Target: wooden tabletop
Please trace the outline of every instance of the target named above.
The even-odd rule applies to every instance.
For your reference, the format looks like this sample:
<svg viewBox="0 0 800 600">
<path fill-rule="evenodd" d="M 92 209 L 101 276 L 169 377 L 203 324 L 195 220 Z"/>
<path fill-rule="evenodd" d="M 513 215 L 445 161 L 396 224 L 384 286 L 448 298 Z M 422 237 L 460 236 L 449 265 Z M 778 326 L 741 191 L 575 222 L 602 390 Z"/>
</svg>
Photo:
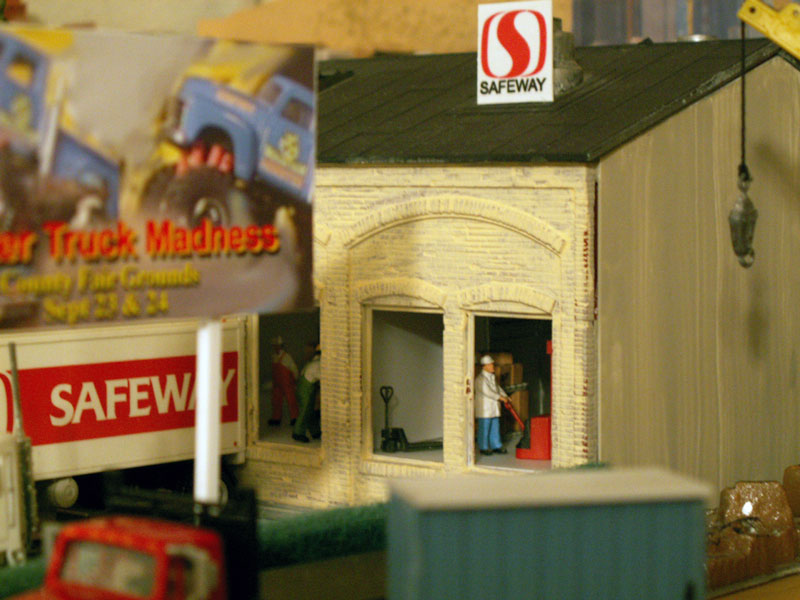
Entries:
<svg viewBox="0 0 800 600">
<path fill-rule="evenodd" d="M 792 575 L 722 596 L 716 596 L 713 600 L 795 600 L 800 598 L 800 575 Z"/>
</svg>

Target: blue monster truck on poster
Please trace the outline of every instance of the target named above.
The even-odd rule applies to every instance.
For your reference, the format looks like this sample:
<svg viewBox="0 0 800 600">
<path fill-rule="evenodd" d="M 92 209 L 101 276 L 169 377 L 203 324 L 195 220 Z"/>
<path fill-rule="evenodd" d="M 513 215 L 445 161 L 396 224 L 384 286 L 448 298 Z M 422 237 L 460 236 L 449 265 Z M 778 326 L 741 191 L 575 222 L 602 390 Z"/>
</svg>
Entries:
<svg viewBox="0 0 800 600">
<path fill-rule="evenodd" d="M 260 222 L 271 221 L 277 204 L 310 203 L 315 155 L 315 122 L 314 97 L 311 87 L 280 73 L 271 73 L 247 59 L 213 61 L 197 64 L 188 71 L 171 106 L 165 128 L 166 138 L 179 151 L 173 167 L 166 168 L 150 182 L 144 202 L 156 200 L 161 210 L 182 215 L 193 225 L 206 218 L 216 225 L 238 222 L 248 218 Z M 245 210 L 238 210 L 234 187 L 245 194 Z M 227 54 L 234 48 L 222 41 L 214 55 Z"/>
</svg>

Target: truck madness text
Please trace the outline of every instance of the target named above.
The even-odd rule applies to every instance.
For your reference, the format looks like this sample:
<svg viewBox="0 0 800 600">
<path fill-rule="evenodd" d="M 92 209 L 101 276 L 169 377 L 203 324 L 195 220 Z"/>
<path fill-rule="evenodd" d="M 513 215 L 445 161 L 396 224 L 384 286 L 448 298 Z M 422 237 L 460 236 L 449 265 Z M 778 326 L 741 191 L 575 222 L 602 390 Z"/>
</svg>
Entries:
<svg viewBox="0 0 800 600">
<path fill-rule="evenodd" d="M 281 247 L 276 229 L 272 224 L 225 227 L 213 224 L 207 219 L 195 228 L 180 227 L 169 220 L 148 221 L 145 228 L 145 252 L 152 257 L 183 257 L 208 256 L 274 253 Z M 120 220 L 113 228 L 86 231 L 73 229 L 65 222 L 50 222 L 42 225 L 49 256 L 57 262 L 82 260 L 86 262 L 113 261 L 138 258 L 140 254 L 138 243 L 139 234 L 134 229 Z M 28 264 L 33 260 L 35 248 L 41 237 L 34 231 L 27 230 L 18 232 L 0 232 L 0 265 Z"/>
</svg>

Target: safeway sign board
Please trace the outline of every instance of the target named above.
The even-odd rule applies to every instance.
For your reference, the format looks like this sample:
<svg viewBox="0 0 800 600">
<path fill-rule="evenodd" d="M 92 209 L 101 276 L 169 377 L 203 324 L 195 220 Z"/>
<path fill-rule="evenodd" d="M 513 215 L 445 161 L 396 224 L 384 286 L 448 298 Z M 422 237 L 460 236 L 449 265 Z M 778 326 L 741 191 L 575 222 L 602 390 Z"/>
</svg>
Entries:
<svg viewBox="0 0 800 600">
<path fill-rule="evenodd" d="M 127 361 L 105 362 L 77 365 L 72 364 L 19 370 L 20 388 L 25 390 L 23 414 L 36 414 L 39 418 L 25 420 L 25 429 L 35 446 L 160 431 L 176 430 L 193 427 L 196 398 L 195 383 L 195 355 L 187 355 Z M 239 363 L 238 353 L 231 351 L 222 353 L 222 423 L 238 422 L 238 391 L 237 374 Z M 1 419 L 12 425 L 11 378 L 9 372 L 0 372 L 0 400 L 8 409 Z"/>
<path fill-rule="evenodd" d="M 491 104 L 533 102 L 549 102 L 553 100 L 553 51 L 552 28 L 552 2 L 548 0 L 531 0 L 527 1 L 478 5 L 477 104 Z"/>
<path fill-rule="evenodd" d="M 21 408 L 24 430 L 32 445 L 34 479 L 40 480 L 190 459 L 195 456 L 194 424 L 199 393 L 196 364 L 196 323 L 191 320 L 141 323 L 77 330 L 19 332 L 13 335 L 20 365 L 18 372 Z M 220 448 L 223 455 L 244 452 L 246 431 L 244 405 L 249 378 L 245 371 L 247 349 L 246 320 L 233 317 L 223 322 L 220 368 Z M 0 335 L 0 434 L 13 431 L 14 419 L 11 369 L 6 343 L 12 336 Z"/>
</svg>

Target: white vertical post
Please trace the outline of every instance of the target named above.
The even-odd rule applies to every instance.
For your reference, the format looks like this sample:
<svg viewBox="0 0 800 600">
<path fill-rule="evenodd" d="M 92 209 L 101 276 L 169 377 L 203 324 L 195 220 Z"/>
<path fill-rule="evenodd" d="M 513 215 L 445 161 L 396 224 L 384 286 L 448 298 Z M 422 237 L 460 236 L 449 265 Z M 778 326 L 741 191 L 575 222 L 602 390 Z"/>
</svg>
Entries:
<svg viewBox="0 0 800 600">
<path fill-rule="evenodd" d="M 194 498 L 196 503 L 207 505 L 218 505 L 220 498 L 219 488 L 220 468 L 221 377 L 221 347 L 222 325 L 220 320 L 209 320 L 199 326 L 197 336 L 196 384 L 195 441 Z"/>
</svg>

